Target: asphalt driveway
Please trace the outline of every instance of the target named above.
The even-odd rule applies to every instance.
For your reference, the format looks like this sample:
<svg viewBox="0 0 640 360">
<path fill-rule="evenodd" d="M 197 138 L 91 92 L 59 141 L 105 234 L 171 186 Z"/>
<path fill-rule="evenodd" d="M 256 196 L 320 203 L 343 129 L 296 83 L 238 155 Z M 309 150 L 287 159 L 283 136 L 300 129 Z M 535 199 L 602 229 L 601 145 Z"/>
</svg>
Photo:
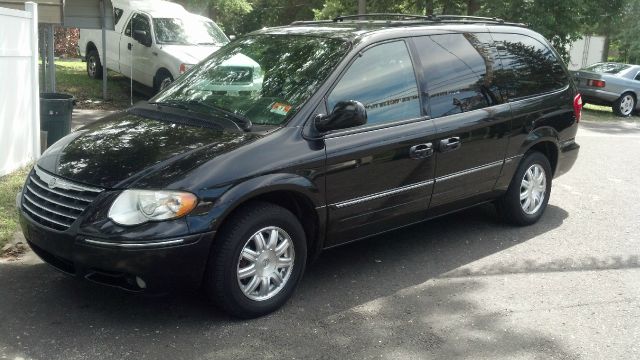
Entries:
<svg viewBox="0 0 640 360">
<path fill-rule="evenodd" d="M 152 297 L 128 294 L 68 278 L 44 264 L 0 263 L 0 358 L 13 359 L 333 359 L 364 358 L 405 359 L 447 358 L 456 359 L 640 359 L 640 159 L 640 127 L 635 123 L 623 124 L 582 122 L 578 140 L 582 147 L 578 162 L 570 173 L 554 181 L 550 205 L 539 223 L 522 229 L 500 224 L 491 205 L 483 206 L 326 252 L 308 271 L 294 298 L 283 309 L 269 316 L 251 321 L 233 320 L 209 306 L 204 297 L 196 293 Z"/>
</svg>

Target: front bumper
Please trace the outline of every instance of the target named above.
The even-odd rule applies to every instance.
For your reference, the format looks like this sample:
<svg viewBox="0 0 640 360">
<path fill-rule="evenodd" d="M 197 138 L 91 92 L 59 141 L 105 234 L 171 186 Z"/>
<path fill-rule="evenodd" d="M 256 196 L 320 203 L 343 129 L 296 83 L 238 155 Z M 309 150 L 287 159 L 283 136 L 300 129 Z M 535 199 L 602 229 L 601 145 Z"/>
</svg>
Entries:
<svg viewBox="0 0 640 360">
<path fill-rule="evenodd" d="M 43 261 L 68 274 L 105 285 L 117 287 L 131 291 L 148 291 L 153 292 L 176 288 L 196 288 L 200 286 L 209 256 L 209 250 L 214 234 L 210 232 L 176 238 L 147 240 L 138 242 L 114 242 L 71 233 L 67 231 L 62 232 L 45 227 L 30 218 L 28 214 L 21 210 L 20 221 L 25 238 L 34 251 Z"/>
<path fill-rule="evenodd" d="M 556 170 L 554 174 L 554 178 L 560 176 L 568 172 L 572 168 L 576 161 L 579 153 L 580 145 L 575 142 L 575 139 L 570 139 L 565 141 L 560 144 L 560 148 Z"/>
</svg>

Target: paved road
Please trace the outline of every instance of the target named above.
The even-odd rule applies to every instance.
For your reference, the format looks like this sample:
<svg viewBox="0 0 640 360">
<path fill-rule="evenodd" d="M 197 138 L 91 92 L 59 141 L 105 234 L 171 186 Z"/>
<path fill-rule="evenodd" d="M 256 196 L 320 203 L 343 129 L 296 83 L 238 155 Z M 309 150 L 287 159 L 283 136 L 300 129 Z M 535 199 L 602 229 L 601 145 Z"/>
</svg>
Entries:
<svg viewBox="0 0 640 360">
<path fill-rule="evenodd" d="M 484 206 L 327 252 L 309 270 L 293 300 L 275 314 L 253 321 L 236 321 L 210 308 L 199 294 L 158 297 L 135 296 L 69 279 L 43 264 L 0 264 L 0 358 L 69 359 L 338 359 L 359 358 L 408 359 L 442 358 L 467 359 L 640 359 L 640 166 L 640 128 L 636 125 L 624 126 L 583 122 L 579 135 L 582 152 L 574 171 L 554 181 L 550 205 L 540 223 L 523 229 L 500 225 L 491 206 Z"/>
</svg>

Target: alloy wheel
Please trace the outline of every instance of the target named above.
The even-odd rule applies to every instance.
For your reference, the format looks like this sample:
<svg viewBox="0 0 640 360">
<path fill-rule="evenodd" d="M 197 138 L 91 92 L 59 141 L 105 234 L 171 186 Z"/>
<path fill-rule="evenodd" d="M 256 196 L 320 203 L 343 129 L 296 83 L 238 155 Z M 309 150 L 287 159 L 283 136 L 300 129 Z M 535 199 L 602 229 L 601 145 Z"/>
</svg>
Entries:
<svg viewBox="0 0 640 360">
<path fill-rule="evenodd" d="M 161 91 L 168 87 L 172 82 L 171 78 L 167 77 L 161 81 L 159 89 Z"/>
<path fill-rule="evenodd" d="M 628 94 L 624 96 L 620 102 L 620 111 L 624 116 L 628 115 L 633 111 L 634 103 L 634 99 L 632 95 Z"/>
<path fill-rule="evenodd" d="M 96 73 L 97 66 L 97 62 L 95 56 L 94 58 L 93 56 L 89 58 L 89 64 L 88 62 L 89 68 L 89 73 L 91 77 L 94 77 Z"/>
<path fill-rule="evenodd" d="M 277 294 L 285 287 L 292 273 L 295 257 L 294 245 L 290 237 L 283 229 L 273 226 L 269 226 L 258 231 L 250 237 L 243 247 L 238 260 L 237 271 L 237 278 L 240 288 L 246 297 L 255 301 L 263 301 L 271 298 Z"/>
<path fill-rule="evenodd" d="M 527 214 L 531 215 L 536 213 L 542 205 L 544 201 L 546 193 L 546 174 L 544 168 L 538 164 L 533 164 L 526 171 L 521 182 L 520 193 L 520 203 L 523 211 Z"/>
</svg>

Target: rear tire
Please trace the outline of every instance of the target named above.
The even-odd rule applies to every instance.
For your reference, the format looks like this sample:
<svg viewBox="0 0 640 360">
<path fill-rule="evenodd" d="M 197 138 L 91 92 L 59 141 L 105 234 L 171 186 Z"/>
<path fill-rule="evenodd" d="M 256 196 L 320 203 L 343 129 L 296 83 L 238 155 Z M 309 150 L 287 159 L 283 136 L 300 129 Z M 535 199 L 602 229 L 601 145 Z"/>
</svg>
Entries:
<svg viewBox="0 0 640 360">
<path fill-rule="evenodd" d="M 505 221 L 512 224 L 522 226 L 530 225 L 535 223 L 539 220 L 547 206 L 550 195 L 552 179 L 552 170 L 549 161 L 545 155 L 536 151 L 527 153 L 521 162 L 511 182 L 507 191 L 496 203 L 498 212 Z"/>
<path fill-rule="evenodd" d="M 622 117 L 626 117 L 630 116 L 634 112 L 636 105 L 636 99 L 634 95 L 628 92 L 623 94 L 613 103 L 612 108 L 613 112 L 618 116 Z"/>
<path fill-rule="evenodd" d="M 211 300 L 224 311 L 238 318 L 253 318 L 268 314 L 280 308 L 291 297 L 301 278 L 306 265 L 307 247 L 304 229 L 295 215 L 285 208 L 267 202 L 254 202 L 240 209 L 229 218 L 218 233 L 210 257 L 204 287 Z"/>
<path fill-rule="evenodd" d="M 95 79 L 102 79 L 103 73 L 103 68 L 97 50 L 90 50 L 87 54 L 86 59 L 87 69 L 87 73 L 90 78 Z"/>
</svg>

